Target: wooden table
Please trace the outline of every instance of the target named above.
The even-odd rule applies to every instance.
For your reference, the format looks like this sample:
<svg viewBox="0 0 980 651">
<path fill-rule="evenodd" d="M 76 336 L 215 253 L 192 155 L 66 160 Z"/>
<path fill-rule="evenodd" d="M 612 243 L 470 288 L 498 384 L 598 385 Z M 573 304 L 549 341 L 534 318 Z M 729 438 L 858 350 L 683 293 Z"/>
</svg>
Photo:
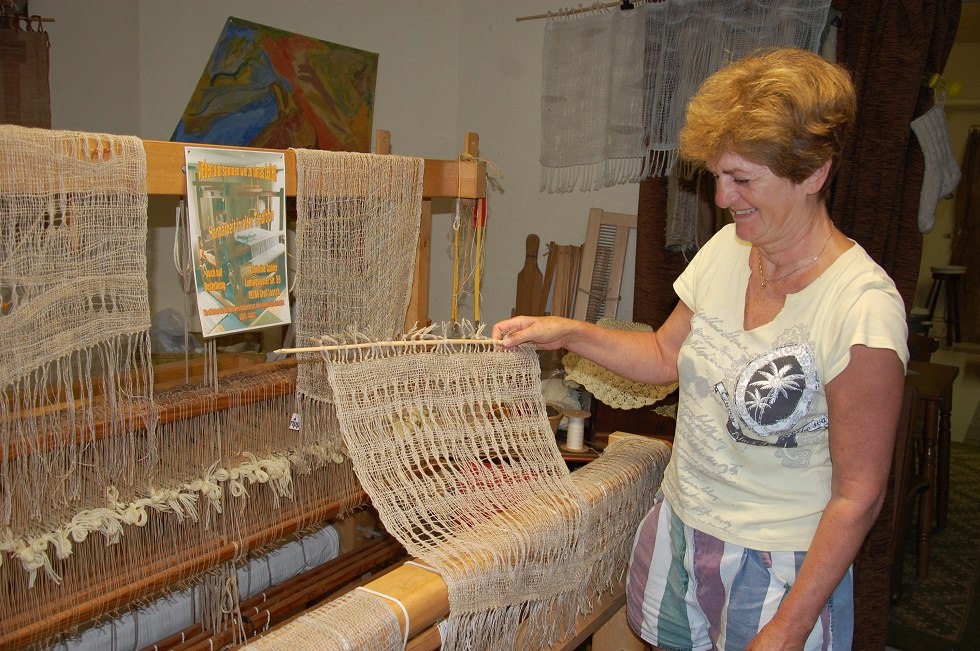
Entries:
<svg viewBox="0 0 980 651">
<path fill-rule="evenodd" d="M 918 392 L 917 415 L 921 415 L 924 426 L 921 465 L 921 472 L 928 484 L 921 495 L 918 528 L 917 563 L 917 576 L 924 579 L 928 572 L 930 545 L 934 522 L 938 530 L 946 526 L 948 503 L 950 436 L 950 420 L 953 384 L 959 372 L 958 367 L 933 363 L 910 361 L 905 381 L 906 386 L 914 387 Z"/>
</svg>

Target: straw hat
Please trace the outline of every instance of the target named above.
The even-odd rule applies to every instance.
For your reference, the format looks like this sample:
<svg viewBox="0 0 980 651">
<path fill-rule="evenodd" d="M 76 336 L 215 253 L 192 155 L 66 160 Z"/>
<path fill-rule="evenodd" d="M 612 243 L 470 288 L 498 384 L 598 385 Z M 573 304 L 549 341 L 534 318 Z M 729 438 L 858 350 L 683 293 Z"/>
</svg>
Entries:
<svg viewBox="0 0 980 651">
<path fill-rule="evenodd" d="M 573 381 L 582 386 L 601 402 L 612 407 L 622 409 L 634 409 L 654 404 L 663 399 L 675 390 L 677 383 L 662 385 L 645 384 L 627 379 L 573 352 L 569 352 L 562 359 L 565 370 L 565 379 Z M 603 318 L 595 324 L 600 327 L 622 330 L 653 331 L 651 327 L 646 324 Z"/>
</svg>

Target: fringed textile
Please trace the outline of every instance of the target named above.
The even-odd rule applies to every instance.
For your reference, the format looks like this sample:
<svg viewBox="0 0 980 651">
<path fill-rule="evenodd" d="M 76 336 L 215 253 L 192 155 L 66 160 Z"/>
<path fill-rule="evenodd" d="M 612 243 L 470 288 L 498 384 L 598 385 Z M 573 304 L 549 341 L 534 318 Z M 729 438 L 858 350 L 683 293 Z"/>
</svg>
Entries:
<svg viewBox="0 0 980 651">
<path fill-rule="evenodd" d="M 408 157 L 297 149 L 296 153 L 297 177 L 297 244 L 298 266 L 294 290 L 297 346 L 315 345 L 323 334 L 341 333 L 350 327 L 386 339 L 402 332 L 411 293 L 420 222 L 423 159 Z M 300 355 L 297 388 L 301 433 L 306 444 L 324 445 L 338 463 L 345 457 L 329 386 L 317 355 Z"/>
<path fill-rule="evenodd" d="M 759 47 L 794 46 L 816 52 L 830 4 L 829 0 L 797 0 L 775 3 L 770 0 L 750 0 L 735 6 L 726 0 L 666 0 L 640 5 L 629 11 L 611 9 L 549 19 L 545 33 L 542 92 L 542 189 L 558 192 L 593 189 L 671 173 L 677 159 L 678 136 L 687 103 L 705 78 L 725 64 L 742 57 Z"/>
<path fill-rule="evenodd" d="M 547 420 L 537 355 L 529 346 L 515 351 L 498 350 L 490 340 L 477 338 L 460 343 L 421 341 L 433 331 L 421 331 L 417 345 L 350 348 L 324 352 L 341 427 L 358 477 L 388 531 L 410 552 L 442 575 L 449 589 L 450 615 L 442 630 L 446 649 L 541 648 L 567 636 L 573 628 L 585 577 L 584 523 L 588 522 L 588 505 L 580 502 Z M 518 625 L 526 623 L 521 646 L 517 646 Z"/>
<path fill-rule="evenodd" d="M 593 190 L 612 185 L 640 181 L 646 170 L 647 149 L 644 145 L 642 115 L 644 103 L 643 83 L 645 24 L 638 14 L 631 12 L 597 10 L 574 18 L 550 18 L 545 28 L 541 109 L 542 132 L 540 161 L 543 167 L 541 189 L 555 192 L 568 192 L 578 187 L 584 190 Z"/>
<path fill-rule="evenodd" d="M 0 443 L 4 451 L 0 465 L 0 524 L 6 538 L 27 537 L 84 501 L 86 485 L 136 481 L 146 451 L 132 441 L 132 430 L 146 430 L 144 440 L 152 444 L 152 368 L 149 362 L 149 311 L 145 252 L 147 228 L 146 162 L 142 143 L 137 138 L 4 126 L 0 126 L 0 302 L 0 387 Z M 17 554 L 33 573 L 51 568 L 39 550 L 18 548 Z M 115 442 L 99 448 L 93 442 L 108 436 Z"/>
</svg>

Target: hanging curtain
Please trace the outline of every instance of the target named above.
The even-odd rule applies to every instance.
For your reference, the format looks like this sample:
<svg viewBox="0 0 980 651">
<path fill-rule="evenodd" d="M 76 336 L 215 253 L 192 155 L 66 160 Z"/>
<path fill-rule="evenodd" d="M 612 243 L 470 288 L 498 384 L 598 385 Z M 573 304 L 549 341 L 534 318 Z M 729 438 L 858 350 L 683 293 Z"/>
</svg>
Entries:
<svg viewBox="0 0 980 651">
<path fill-rule="evenodd" d="M 49 47 L 48 34 L 44 31 L 40 18 L 2 16 L 0 20 L 0 123 L 45 128 L 51 128 L 49 77 Z"/>
<path fill-rule="evenodd" d="M 980 343 L 980 267 L 977 263 L 976 252 L 980 246 L 980 125 L 975 125 L 970 128 L 962 166 L 962 178 L 956 192 L 955 205 L 955 222 L 952 241 L 951 264 L 966 266 L 967 270 L 963 279 L 964 289 L 961 306 L 961 333 L 963 341 Z"/>
</svg>

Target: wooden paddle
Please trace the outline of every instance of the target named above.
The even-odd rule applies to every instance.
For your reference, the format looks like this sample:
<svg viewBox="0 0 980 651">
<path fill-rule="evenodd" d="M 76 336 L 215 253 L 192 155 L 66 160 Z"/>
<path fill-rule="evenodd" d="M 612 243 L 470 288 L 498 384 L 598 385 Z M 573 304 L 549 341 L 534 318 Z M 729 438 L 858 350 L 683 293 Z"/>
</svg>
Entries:
<svg viewBox="0 0 980 651">
<path fill-rule="evenodd" d="M 537 262 L 540 243 L 539 236 L 532 233 L 526 237 L 526 254 L 524 266 L 518 274 L 516 300 L 513 315 L 536 315 L 543 286 L 543 277 Z"/>
</svg>

